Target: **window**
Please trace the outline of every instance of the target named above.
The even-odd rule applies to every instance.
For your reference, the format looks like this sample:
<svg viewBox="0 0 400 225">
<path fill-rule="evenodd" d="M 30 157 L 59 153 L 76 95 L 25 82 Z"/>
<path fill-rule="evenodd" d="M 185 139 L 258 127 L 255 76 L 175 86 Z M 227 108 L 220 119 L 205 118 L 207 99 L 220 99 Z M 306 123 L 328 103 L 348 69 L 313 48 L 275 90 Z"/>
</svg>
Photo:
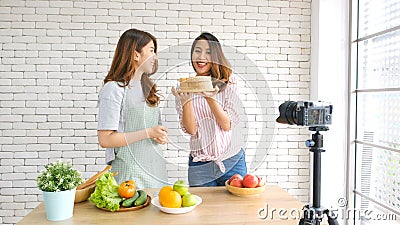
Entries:
<svg viewBox="0 0 400 225">
<path fill-rule="evenodd" d="M 356 7 L 354 18 L 357 20 L 357 25 L 352 28 L 357 30 L 352 42 L 352 53 L 355 57 L 352 76 L 355 76 L 355 84 L 352 93 L 355 106 L 355 125 L 353 145 L 354 156 L 353 161 L 355 170 L 354 184 L 355 208 L 362 212 L 354 217 L 355 224 L 396 224 L 400 224 L 400 0 L 364 0 L 362 1 L 354 1 L 353 7 Z M 372 214 L 364 215 L 365 210 L 370 210 Z"/>
</svg>

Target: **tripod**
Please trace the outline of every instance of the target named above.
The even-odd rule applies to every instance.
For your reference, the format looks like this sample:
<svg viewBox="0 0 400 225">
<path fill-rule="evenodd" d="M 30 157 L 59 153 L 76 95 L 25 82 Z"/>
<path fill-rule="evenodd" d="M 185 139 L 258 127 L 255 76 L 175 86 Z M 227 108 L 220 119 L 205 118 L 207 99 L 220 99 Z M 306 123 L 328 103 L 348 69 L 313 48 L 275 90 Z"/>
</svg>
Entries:
<svg viewBox="0 0 400 225">
<path fill-rule="evenodd" d="M 339 225 L 338 221 L 337 221 L 335 216 L 330 213 L 328 209 L 323 208 L 320 204 L 321 188 L 321 153 L 326 150 L 321 149 L 323 146 L 323 135 L 318 132 L 321 131 L 326 131 L 330 129 L 326 126 L 317 126 L 315 127 L 309 127 L 309 131 L 315 131 L 315 134 L 312 134 L 312 139 L 306 141 L 306 146 L 310 148 L 310 152 L 313 152 L 313 201 L 312 205 L 305 205 L 303 208 L 303 213 L 302 217 L 299 222 L 299 225 L 320 225 L 325 213 L 327 216 L 329 225 Z"/>
</svg>

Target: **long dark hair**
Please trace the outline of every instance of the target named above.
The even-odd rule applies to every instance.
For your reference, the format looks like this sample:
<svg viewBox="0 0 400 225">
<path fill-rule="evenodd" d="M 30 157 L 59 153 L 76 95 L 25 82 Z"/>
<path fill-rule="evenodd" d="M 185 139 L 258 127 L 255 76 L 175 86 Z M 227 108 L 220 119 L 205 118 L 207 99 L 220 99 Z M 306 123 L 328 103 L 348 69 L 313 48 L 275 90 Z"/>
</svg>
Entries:
<svg viewBox="0 0 400 225">
<path fill-rule="evenodd" d="M 124 32 L 120 38 L 118 42 L 110 69 L 107 75 L 104 80 L 104 84 L 110 81 L 116 81 L 120 87 L 124 87 L 128 86 L 135 72 L 134 63 L 134 55 L 135 51 L 142 52 L 143 47 L 147 45 L 151 41 L 153 41 L 155 49 L 154 50 L 157 54 L 157 42 L 154 36 L 147 32 L 135 29 L 129 29 Z M 153 74 L 157 71 L 158 67 L 158 60 L 156 60 L 154 66 L 152 74 L 143 74 L 141 78 L 141 82 L 144 96 L 146 96 L 146 102 L 151 106 L 157 105 L 159 98 L 156 93 L 157 92 L 155 83 L 149 78 L 149 75 Z"/>
<path fill-rule="evenodd" d="M 207 32 L 204 32 L 199 35 L 194 41 L 191 48 L 191 59 L 192 65 L 195 71 L 195 68 L 193 64 L 193 53 L 196 43 L 200 40 L 206 40 L 208 43 L 210 47 L 211 63 L 212 64 L 210 73 L 212 78 L 213 78 L 218 81 L 221 81 L 226 84 L 229 82 L 229 78 L 232 73 L 232 70 L 229 63 L 224 54 L 220 43 L 218 39 L 213 35 Z"/>
</svg>

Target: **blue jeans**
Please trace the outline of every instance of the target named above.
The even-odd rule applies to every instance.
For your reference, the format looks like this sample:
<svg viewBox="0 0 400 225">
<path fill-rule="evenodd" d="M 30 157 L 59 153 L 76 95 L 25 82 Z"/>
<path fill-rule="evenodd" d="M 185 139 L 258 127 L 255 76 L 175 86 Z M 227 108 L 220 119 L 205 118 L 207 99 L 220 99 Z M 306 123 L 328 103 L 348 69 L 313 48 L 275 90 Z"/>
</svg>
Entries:
<svg viewBox="0 0 400 225">
<path fill-rule="evenodd" d="M 225 173 L 222 173 L 216 163 L 212 161 L 206 162 L 193 162 L 193 157 L 190 156 L 189 159 L 188 180 L 191 187 L 208 186 L 225 186 L 225 181 L 235 174 L 239 174 L 243 176 L 247 173 L 247 169 L 246 164 L 244 151 L 242 148 L 239 153 L 227 159 L 222 161 L 225 167 L 226 171 Z"/>
</svg>

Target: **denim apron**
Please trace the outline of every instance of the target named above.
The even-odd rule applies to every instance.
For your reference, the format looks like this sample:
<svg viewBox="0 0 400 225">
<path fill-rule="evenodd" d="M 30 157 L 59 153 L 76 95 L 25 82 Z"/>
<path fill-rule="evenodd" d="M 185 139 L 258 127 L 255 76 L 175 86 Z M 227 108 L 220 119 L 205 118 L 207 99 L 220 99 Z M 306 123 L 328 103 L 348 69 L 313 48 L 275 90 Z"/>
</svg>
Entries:
<svg viewBox="0 0 400 225">
<path fill-rule="evenodd" d="M 113 172 L 117 171 L 118 175 L 115 177 L 118 183 L 120 183 L 126 180 L 134 180 L 138 188 L 159 188 L 167 184 L 167 174 L 165 161 L 161 147 L 157 142 L 150 138 L 147 138 L 140 141 L 121 147 L 115 148 L 115 159 L 111 162 Z M 129 97 L 132 93 L 130 88 L 126 88 L 124 103 L 125 107 L 123 108 L 124 128 L 123 132 L 132 132 L 159 125 L 159 117 L 160 111 L 157 106 L 153 107 L 148 106 L 145 102 L 137 103 L 130 102 Z"/>
</svg>

